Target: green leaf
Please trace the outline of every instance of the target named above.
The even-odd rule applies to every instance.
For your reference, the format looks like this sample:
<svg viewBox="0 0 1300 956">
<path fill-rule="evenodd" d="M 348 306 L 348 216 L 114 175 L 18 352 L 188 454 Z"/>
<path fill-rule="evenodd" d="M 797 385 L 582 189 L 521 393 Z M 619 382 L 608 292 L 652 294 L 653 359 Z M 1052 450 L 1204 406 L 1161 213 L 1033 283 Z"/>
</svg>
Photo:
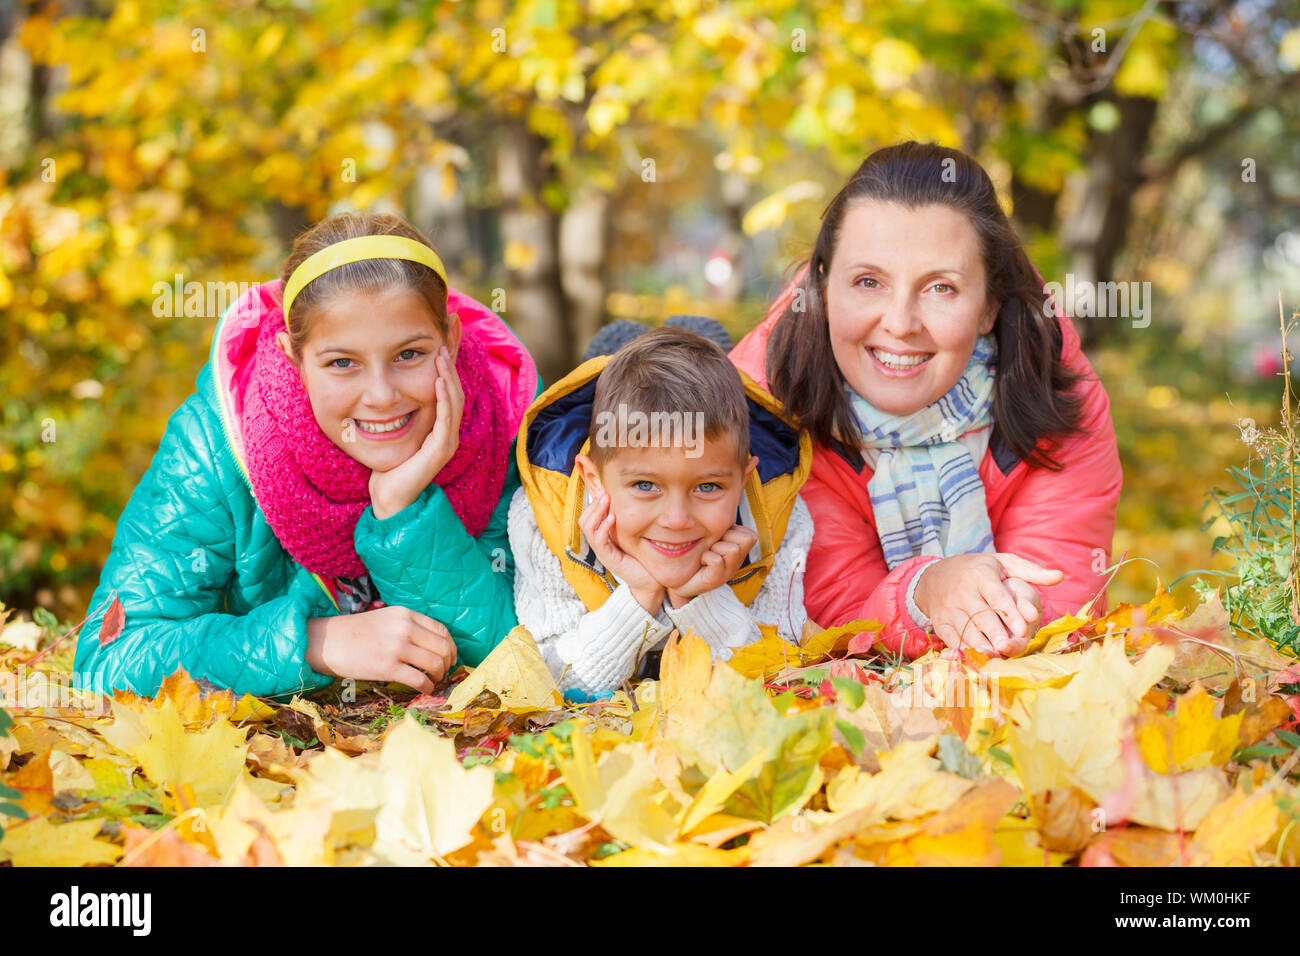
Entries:
<svg viewBox="0 0 1300 956">
<path fill-rule="evenodd" d="M 1294 748 L 1300 747 L 1300 733 L 1278 729 L 1275 732 L 1280 739 L 1289 744 Z"/>
<path fill-rule="evenodd" d="M 866 745 L 865 735 L 859 728 L 845 721 L 837 720 L 835 726 L 849 745 L 852 756 L 857 757 L 861 755 Z"/>
<path fill-rule="evenodd" d="M 937 755 L 943 770 L 954 773 L 968 779 L 975 780 L 981 775 L 982 767 L 978 758 L 967 749 L 963 741 L 954 734 L 943 734 L 938 741 Z"/>
<path fill-rule="evenodd" d="M 850 710 L 855 710 L 862 705 L 865 699 L 865 689 L 861 683 L 851 678 L 843 677 L 834 677 L 829 680 L 837 695 L 837 699 L 842 700 Z"/>
<path fill-rule="evenodd" d="M 999 747 L 994 746 L 988 749 L 988 753 L 996 759 L 1010 766 L 1014 767 L 1014 761 L 1008 753 Z"/>
<path fill-rule="evenodd" d="M 15 800 L 21 799 L 22 795 L 20 791 L 0 783 L 0 798 Z"/>
<path fill-rule="evenodd" d="M 59 623 L 55 615 L 47 609 L 41 606 L 36 606 L 32 612 L 33 619 L 35 623 L 49 631 L 56 632 L 59 630 Z"/>
<path fill-rule="evenodd" d="M 20 819 L 26 819 L 28 815 L 25 809 L 16 804 L 5 802 L 0 802 L 0 814 L 6 815 Z"/>
</svg>

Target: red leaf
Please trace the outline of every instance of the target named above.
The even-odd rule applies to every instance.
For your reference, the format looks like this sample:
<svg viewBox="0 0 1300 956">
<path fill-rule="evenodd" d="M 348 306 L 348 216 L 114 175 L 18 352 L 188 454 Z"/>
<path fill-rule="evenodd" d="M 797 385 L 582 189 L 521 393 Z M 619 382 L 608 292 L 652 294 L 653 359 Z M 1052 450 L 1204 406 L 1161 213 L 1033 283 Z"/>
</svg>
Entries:
<svg viewBox="0 0 1300 956">
<path fill-rule="evenodd" d="M 119 636 L 125 623 L 125 615 L 123 606 L 115 596 L 103 618 L 99 635 L 99 642 L 101 647 L 106 646 Z"/>
</svg>

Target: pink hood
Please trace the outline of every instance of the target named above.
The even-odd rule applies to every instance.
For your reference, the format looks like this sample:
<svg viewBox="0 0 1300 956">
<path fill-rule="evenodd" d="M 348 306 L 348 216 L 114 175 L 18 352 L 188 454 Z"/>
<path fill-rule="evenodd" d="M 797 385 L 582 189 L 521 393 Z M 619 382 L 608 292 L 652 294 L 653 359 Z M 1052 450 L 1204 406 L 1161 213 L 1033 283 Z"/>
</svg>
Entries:
<svg viewBox="0 0 1300 956">
<path fill-rule="evenodd" d="M 221 317 L 214 333 L 210 355 L 213 378 L 225 426 L 237 461 L 244 469 L 246 460 L 242 422 L 244 397 L 252 372 L 260 323 L 267 309 L 281 309 L 280 280 L 273 280 L 252 287 L 229 307 Z M 520 341 L 499 316 L 469 296 L 449 288 L 447 305 L 448 313 L 459 315 L 464 335 L 472 335 L 488 347 L 491 379 L 502 394 L 509 414 L 510 434 L 516 433 L 524 412 L 535 397 L 538 383 L 535 363 Z"/>
</svg>

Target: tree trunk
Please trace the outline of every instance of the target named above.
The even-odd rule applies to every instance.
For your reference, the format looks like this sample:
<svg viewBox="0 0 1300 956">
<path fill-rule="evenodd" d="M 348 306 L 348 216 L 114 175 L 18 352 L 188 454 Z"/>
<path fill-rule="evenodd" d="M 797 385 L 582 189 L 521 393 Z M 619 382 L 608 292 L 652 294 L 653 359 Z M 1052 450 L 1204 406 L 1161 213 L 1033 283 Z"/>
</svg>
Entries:
<svg viewBox="0 0 1300 956">
<path fill-rule="evenodd" d="M 505 290 L 504 316 L 532 355 L 544 382 L 550 384 L 569 371 L 573 337 L 566 316 L 558 253 L 559 238 L 558 217 L 542 198 L 542 186 L 552 178 L 552 164 L 543 160 L 544 139 L 532 134 L 520 119 L 503 127 L 498 158 L 498 183 L 502 198 L 501 227 L 507 254 L 509 285 Z"/>
<path fill-rule="evenodd" d="M 1080 199 L 1072 215 L 1062 224 L 1061 239 L 1071 258 L 1071 268 L 1077 284 L 1110 282 L 1113 277 L 1115 260 L 1125 241 L 1132 212 L 1132 196 L 1141 181 L 1141 163 L 1146 153 L 1157 109 L 1157 100 L 1137 97 L 1118 97 L 1114 101 L 1120 112 L 1120 121 L 1112 131 L 1093 134 L 1090 146 L 1090 159 L 1084 175 Z M 1115 317 L 1076 317 L 1075 324 L 1086 347 L 1098 344 L 1120 320 Z"/>
<path fill-rule="evenodd" d="M 583 351 L 605 320 L 605 303 L 608 290 L 605 266 L 607 259 L 610 213 L 608 196 L 594 187 L 588 186 L 575 197 L 561 218 L 559 235 L 560 269 L 569 320 L 569 364 L 576 365 Z"/>
</svg>

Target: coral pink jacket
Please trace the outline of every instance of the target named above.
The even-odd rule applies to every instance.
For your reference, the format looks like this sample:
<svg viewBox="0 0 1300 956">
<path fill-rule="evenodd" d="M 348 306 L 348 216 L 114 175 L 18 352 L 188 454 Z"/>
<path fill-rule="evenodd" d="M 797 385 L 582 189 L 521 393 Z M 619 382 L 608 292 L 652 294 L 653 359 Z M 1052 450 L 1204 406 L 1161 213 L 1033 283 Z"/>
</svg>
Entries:
<svg viewBox="0 0 1300 956">
<path fill-rule="evenodd" d="M 1083 397 L 1080 432 L 1063 441 L 1052 457 L 1063 466 L 1060 472 L 1028 467 L 995 432 L 979 467 L 996 548 L 1065 573 L 1061 584 L 1039 588 L 1043 598 L 1043 623 L 1078 610 L 1104 587 L 1105 576 L 1098 572 L 1109 566 L 1122 474 L 1107 394 L 1083 353 L 1073 323 L 1058 311 L 1062 356 L 1068 367 L 1086 377 L 1078 385 Z M 905 599 L 913 575 L 935 557 L 917 557 L 888 570 L 877 535 L 867 485 L 873 473 L 857 451 L 837 444 L 834 448 L 815 445 L 812 472 L 802 492 L 814 520 L 814 537 L 805 572 L 805 603 L 809 616 L 824 628 L 858 620 L 875 620 L 884 625 L 878 639 L 891 652 L 913 658 L 943 643 L 912 622 Z M 793 290 L 793 282 L 773 305 L 764 321 L 741 340 L 730 354 L 732 362 L 766 387 L 765 364 L 767 341 Z M 855 652 L 869 646 L 869 639 L 860 635 L 851 647 Z M 1105 609 L 1104 593 L 1093 607 L 1094 614 Z"/>
</svg>

